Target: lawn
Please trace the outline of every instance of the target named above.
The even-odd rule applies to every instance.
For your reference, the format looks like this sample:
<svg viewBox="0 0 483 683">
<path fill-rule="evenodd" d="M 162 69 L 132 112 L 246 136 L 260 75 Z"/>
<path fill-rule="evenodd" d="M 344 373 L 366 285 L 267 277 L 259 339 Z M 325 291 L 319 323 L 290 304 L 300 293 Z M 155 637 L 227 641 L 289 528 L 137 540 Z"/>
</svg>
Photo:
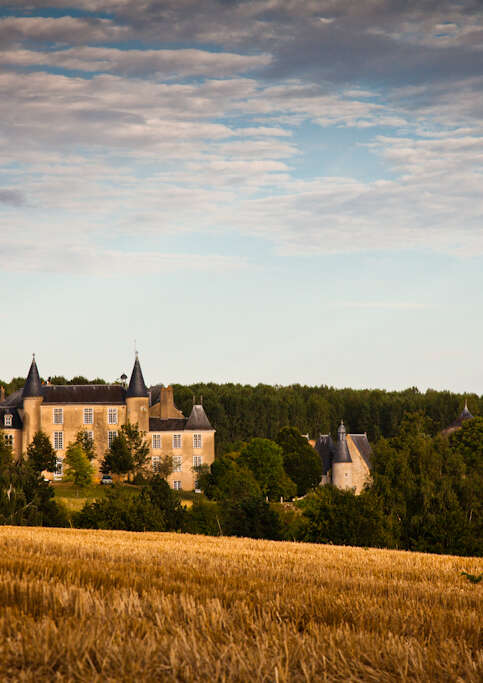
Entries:
<svg viewBox="0 0 483 683">
<path fill-rule="evenodd" d="M 479 683 L 483 676 L 480 630 L 482 583 L 473 583 L 460 573 L 464 570 L 478 576 L 483 567 L 478 559 L 367 549 L 174 534 L 0 527 L 0 680 L 44 681 L 61 680 L 94 681 L 350 681 L 461 681 Z"/>
<path fill-rule="evenodd" d="M 88 487 L 82 489 L 73 485 L 72 482 L 55 482 L 51 484 L 54 490 L 55 496 L 66 508 L 70 512 L 75 512 L 80 511 L 86 502 L 105 497 L 107 490 L 109 486 L 97 484 L 93 484 Z M 180 496 L 183 505 L 188 508 L 192 506 L 193 493 L 189 492 L 181 492 Z M 125 485 L 127 490 L 134 493 L 139 490 L 135 485 Z"/>
<path fill-rule="evenodd" d="M 108 487 L 97 484 L 93 484 L 86 488 L 82 489 L 73 485 L 71 482 L 54 482 L 52 485 L 56 498 L 66 507 L 69 512 L 78 512 L 84 505 L 88 501 L 104 497 L 106 492 L 105 489 Z"/>
</svg>

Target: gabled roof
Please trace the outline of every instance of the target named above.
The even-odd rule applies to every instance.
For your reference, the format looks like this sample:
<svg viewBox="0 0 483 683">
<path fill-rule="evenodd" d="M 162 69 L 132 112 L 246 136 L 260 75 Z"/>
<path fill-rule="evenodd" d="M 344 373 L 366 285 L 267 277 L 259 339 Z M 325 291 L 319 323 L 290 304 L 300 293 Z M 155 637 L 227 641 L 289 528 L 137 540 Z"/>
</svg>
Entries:
<svg viewBox="0 0 483 683">
<path fill-rule="evenodd" d="M 34 354 L 32 361 L 23 391 L 23 398 L 37 397 L 41 397 L 41 388 L 42 386 L 36 363 Z"/>
<path fill-rule="evenodd" d="M 172 418 L 164 419 L 153 417 L 149 417 L 149 432 L 170 431 L 183 431 L 185 428 L 186 418 Z"/>
<path fill-rule="evenodd" d="M 125 399 L 126 391 L 122 385 L 115 384 L 113 385 L 43 385 L 41 389 L 44 399 L 44 403 L 57 403 L 70 404 L 74 403 L 93 404 L 125 404 Z"/>
<path fill-rule="evenodd" d="M 114 385 L 41 385 L 41 394 L 45 403 L 74 404 L 78 403 L 91 404 L 124 404 L 126 391 L 121 385 L 116 384 Z M 4 402 L 0 403 L 0 407 L 8 406 L 12 408 L 17 407 L 22 407 L 22 388 L 7 397 Z"/>
<path fill-rule="evenodd" d="M 186 424 L 185 429 L 189 429 L 212 430 L 213 428 L 201 404 L 193 405 L 191 413 L 188 419 Z"/>
<path fill-rule="evenodd" d="M 0 406 L 22 407 L 22 398 L 23 388 L 21 388 L 9 395 L 4 401 L 0 403 Z"/>
<path fill-rule="evenodd" d="M 371 469 L 372 455 L 372 449 L 367 438 L 367 434 L 349 434 L 350 437 L 369 469 Z"/>
<path fill-rule="evenodd" d="M 126 398 L 141 397 L 148 397 L 148 393 L 147 388 L 145 384 L 139 360 L 137 353 L 128 389 L 127 391 Z"/>
<path fill-rule="evenodd" d="M 335 449 L 333 441 L 331 435 L 326 435 L 320 434 L 316 442 L 315 447 L 321 459 L 322 467 L 322 474 L 326 476 L 331 467 Z"/>
<path fill-rule="evenodd" d="M 151 405 L 156 405 L 154 404 L 159 403 L 160 399 L 161 388 L 163 388 L 164 384 L 159 384 L 157 385 L 151 386 L 148 391 L 150 395 L 151 401 Z"/>
</svg>

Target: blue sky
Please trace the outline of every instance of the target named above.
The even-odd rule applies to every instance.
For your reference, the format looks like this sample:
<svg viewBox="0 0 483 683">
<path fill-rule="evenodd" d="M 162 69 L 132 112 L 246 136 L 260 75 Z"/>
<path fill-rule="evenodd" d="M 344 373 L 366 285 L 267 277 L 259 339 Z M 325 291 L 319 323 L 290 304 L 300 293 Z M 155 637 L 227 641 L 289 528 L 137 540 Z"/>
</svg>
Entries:
<svg viewBox="0 0 483 683">
<path fill-rule="evenodd" d="M 102 376 L 111 381 L 131 369 L 135 338 L 148 382 L 235 381 L 391 388 L 414 386 L 481 393 L 483 381 L 482 347 L 483 235 L 483 17 L 477 1 L 384 2 L 332 0 L 143 0 L 17 1 L 0 10 L 0 242 L 3 333 L 0 378 L 25 374 L 33 350 L 42 374 Z"/>
</svg>

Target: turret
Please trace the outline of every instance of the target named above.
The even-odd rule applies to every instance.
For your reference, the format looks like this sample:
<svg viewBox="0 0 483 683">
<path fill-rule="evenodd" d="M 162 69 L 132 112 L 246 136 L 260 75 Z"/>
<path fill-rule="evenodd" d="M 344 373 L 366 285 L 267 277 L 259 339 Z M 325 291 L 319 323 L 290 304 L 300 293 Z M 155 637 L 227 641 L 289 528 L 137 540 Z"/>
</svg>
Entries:
<svg viewBox="0 0 483 683">
<path fill-rule="evenodd" d="M 140 431 L 149 432 L 149 398 L 148 391 L 145 384 L 137 352 L 136 353 L 135 361 L 126 395 L 127 417 L 128 422 L 134 424 L 138 424 Z"/>
<path fill-rule="evenodd" d="M 33 354 L 33 358 L 22 394 L 23 406 L 23 431 L 24 441 L 22 445 L 24 450 L 29 445 L 35 435 L 41 428 L 41 404 L 43 400 L 41 387 L 41 383 L 35 358 L 35 354 Z"/>
<path fill-rule="evenodd" d="M 344 489 L 352 488 L 352 461 L 347 444 L 346 435 L 346 430 L 342 419 L 338 431 L 338 438 L 335 448 L 335 452 L 332 464 L 332 481 L 333 485 L 339 488 Z"/>
</svg>

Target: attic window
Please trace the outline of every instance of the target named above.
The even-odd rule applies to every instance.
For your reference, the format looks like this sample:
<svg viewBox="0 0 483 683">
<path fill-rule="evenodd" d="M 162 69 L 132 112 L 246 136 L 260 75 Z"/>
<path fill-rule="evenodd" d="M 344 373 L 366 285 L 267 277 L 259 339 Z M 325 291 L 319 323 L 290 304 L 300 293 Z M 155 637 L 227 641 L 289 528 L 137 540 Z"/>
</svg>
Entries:
<svg viewBox="0 0 483 683">
<path fill-rule="evenodd" d="M 4 426 L 12 426 L 12 424 L 13 416 L 10 414 L 5 414 L 4 417 Z"/>
</svg>

